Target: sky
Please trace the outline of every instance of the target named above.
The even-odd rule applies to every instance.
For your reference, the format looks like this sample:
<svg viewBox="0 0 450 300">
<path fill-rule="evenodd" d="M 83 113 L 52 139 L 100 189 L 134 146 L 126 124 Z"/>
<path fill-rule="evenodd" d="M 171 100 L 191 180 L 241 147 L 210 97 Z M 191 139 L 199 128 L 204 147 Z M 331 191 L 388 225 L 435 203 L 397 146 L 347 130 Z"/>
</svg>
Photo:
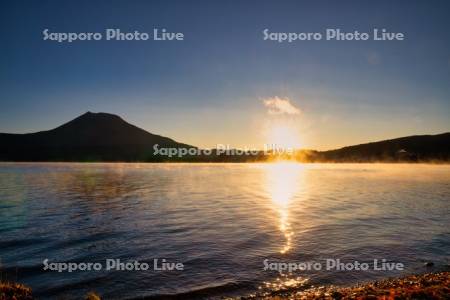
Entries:
<svg viewBox="0 0 450 300">
<path fill-rule="evenodd" d="M 288 128 L 285 138 L 295 140 L 295 146 L 321 150 L 409 135 L 450 132 L 450 24 L 450 3 L 446 1 L 294 1 L 25 1 L 0 1 L 0 132 L 23 133 L 54 128 L 88 111 L 113 113 L 150 132 L 170 137 L 178 141 L 202 147 L 212 147 L 218 144 L 228 144 L 234 147 L 261 148 L 264 143 L 272 142 L 270 135 Z M 43 40 L 43 29 L 53 32 L 103 32 L 107 28 L 117 28 L 124 32 L 134 31 L 151 32 L 155 28 L 184 33 L 184 41 L 77 41 L 70 43 Z M 323 32 L 329 28 L 339 28 L 344 32 L 371 32 L 375 28 L 404 33 L 404 41 L 298 41 L 290 43 L 264 40 L 263 29 L 273 32 Z"/>
</svg>

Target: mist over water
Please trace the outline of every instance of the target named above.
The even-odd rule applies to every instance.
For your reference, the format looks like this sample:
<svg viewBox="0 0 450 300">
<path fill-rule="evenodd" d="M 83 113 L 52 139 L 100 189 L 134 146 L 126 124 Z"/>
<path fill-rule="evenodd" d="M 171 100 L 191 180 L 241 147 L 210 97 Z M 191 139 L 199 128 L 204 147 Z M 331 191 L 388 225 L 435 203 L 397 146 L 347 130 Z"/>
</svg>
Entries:
<svg viewBox="0 0 450 300">
<path fill-rule="evenodd" d="M 0 254 L 2 275 L 31 286 L 37 297 L 77 299 L 93 290 L 108 299 L 135 298 L 145 296 L 183 295 L 187 297 L 207 297 L 236 296 L 280 288 L 293 282 L 300 288 L 303 281 L 316 285 L 330 284 L 343 285 L 404 274 L 417 273 L 448 267 L 450 252 L 450 165 L 385 164 L 151 164 L 1 163 L 0 168 Z M 152 263 L 155 258 L 184 263 L 184 271 L 101 271 L 62 273 L 42 270 L 45 258 L 55 262 L 101 262 L 113 258 L 129 261 L 135 260 Z M 320 261 L 339 258 L 343 262 L 383 260 L 404 263 L 404 271 L 300 271 L 281 278 L 278 272 L 264 269 L 263 261 L 295 262 Z M 426 269 L 423 264 L 428 261 L 434 262 L 434 269 Z"/>
</svg>

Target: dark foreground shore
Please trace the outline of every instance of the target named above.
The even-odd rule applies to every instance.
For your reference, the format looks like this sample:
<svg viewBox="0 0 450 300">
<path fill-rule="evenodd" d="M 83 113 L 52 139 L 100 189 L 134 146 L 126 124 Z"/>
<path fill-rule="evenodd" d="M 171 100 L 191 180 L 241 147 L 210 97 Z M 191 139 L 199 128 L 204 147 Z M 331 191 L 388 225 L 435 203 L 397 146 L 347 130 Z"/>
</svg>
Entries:
<svg viewBox="0 0 450 300">
<path fill-rule="evenodd" d="M 305 291 L 290 291 L 283 294 L 265 296 L 260 299 L 267 300 L 298 299 L 306 300 L 317 299 L 338 299 L 342 300 L 349 299 L 367 300 L 372 299 L 394 299 L 398 300 L 407 299 L 450 299 L 450 272 L 443 272 L 439 273 L 431 273 L 420 275 L 414 275 L 406 277 L 381 280 L 358 285 L 350 287 L 334 287 L 332 286 L 309 289 Z"/>
<path fill-rule="evenodd" d="M 351 287 L 323 287 L 311 289 L 304 291 L 290 291 L 280 295 L 270 295 L 257 298 L 268 300 L 301 299 L 307 300 L 314 299 L 339 299 L 343 300 L 348 299 L 399 299 L 450 299 L 450 272 L 443 272 L 439 273 L 431 273 L 420 275 L 416 275 L 400 278 L 388 279 L 380 281 L 376 281 Z M 33 298 L 31 289 L 22 284 L 14 283 L 0 283 L 0 300 L 32 300 Z M 88 300 L 100 300 L 100 297 L 94 294 L 88 294 L 84 298 Z M 256 299 L 254 298 L 241 298 L 244 299 Z"/>
</svg>

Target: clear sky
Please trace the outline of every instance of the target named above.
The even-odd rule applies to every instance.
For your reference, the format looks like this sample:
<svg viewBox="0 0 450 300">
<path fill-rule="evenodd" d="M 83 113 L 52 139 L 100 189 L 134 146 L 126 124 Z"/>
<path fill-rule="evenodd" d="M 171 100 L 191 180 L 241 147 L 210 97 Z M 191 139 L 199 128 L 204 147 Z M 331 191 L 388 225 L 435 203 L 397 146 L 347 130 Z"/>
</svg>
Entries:
<svg viewBox="0 0 450 300">
<path fill-rule="evenodd" d="M 128 121 L 153 133 L 168 136 L 178 141 L 210 148 L 218 143 L 261 148 L 262 143 L 267 142 L 267 129 L 281 122 L 295 131 L 302 147 L 324 149 L 408 135 L 442 133 L 450 130 L 450 1 L 169 1 L 36 1 L 0 1 L 0 132 L 23 133 L 53 128 L 87 111 L 115 113 Z M 372 32 L 373 28 L 385 28 L 390 31 L 405 33 L 405 41 L 302 41 L 291 43 L 264 42 L 262 31 L 267 28 L 274 32 L 323 32 L 328 28 L 339 28 L 344 31 Z M 99 41 L 64 43 L 43 40 L 42 31 L 47 28 L 52 32 L 103 32 L 107 28 L 118 28 L 124 31 L 152 32 L 154 27 L 185 33 L 184 41 Z M 294 114 L 274 114 L 269 105 L 275 98 L 286 102 L 296 109 Z"/>
</svg>

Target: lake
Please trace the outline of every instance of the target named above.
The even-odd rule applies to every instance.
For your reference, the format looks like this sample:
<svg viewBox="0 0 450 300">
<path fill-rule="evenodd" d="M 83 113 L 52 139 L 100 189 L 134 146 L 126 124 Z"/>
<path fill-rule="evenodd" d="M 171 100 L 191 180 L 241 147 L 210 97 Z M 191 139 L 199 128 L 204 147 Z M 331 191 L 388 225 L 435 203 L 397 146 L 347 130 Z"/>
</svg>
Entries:
<svg viewBox="0 0 450 300">
<path fill-rule="evenodd" d="M 0 163 L 0 271 L 3 279 L 16 280 L 32 287 L 34 295 L 42 299 L 78 299 L 91 290 L 108 299 L 126 299 L 175 295 L 185 298 L 215 298 L 259 294 L 292 288 L 302 289 L 312 285 L 348 285 L 370 280 L 448 268 L 450 255 L 450 166 L 417 164 L 204 164 Z M 147 263 L 150 270 L 106 270 L 106 260 Z M 326 261 L 339 261 L 350 267 L 355 261 L 370 266 L 367 270 L 326 269 Z M 273 266 L 281 267 L 283 263 L 300 266 L 316 262 L 316 269 L 280 273 Z M 45 259 L 52 263 L 74 263 L 80 268 L 71 272 L 44 268 Z M 153 270 L 155 258 L 160 267 L 163 262 L 183 264 L 183 270 Z M 379 262 L 400 263 L 404 269 L 374 270 L 374 259 Z M 99 270 L 79 270 L 88 263 L 97 263 Z M 434 267 L 424 267 L 425 262 L 434 262 Z"/>
</svg>

